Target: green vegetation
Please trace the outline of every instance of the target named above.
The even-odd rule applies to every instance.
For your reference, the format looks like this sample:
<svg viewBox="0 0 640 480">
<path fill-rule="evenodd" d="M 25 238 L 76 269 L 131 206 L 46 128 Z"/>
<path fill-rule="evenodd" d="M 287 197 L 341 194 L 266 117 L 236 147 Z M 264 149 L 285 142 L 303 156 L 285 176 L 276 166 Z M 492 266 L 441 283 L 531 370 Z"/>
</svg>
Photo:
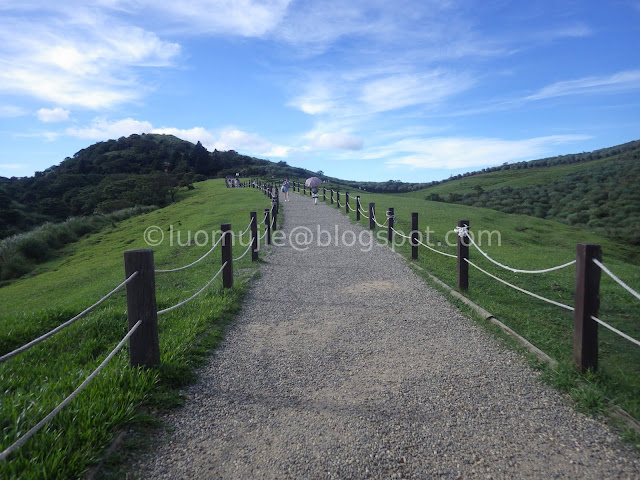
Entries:
<svg viewBox="0 0 640 480">
<path fill-rule="evenodd" d="M 185 306 L 159 317 L 161 366 L 153 369 L 134 369 L 129 366 L 126 347 L 115 357 L 103 372 L 44 428 L 0 465 L 0 479 L 79 478 L 95 462 L 122 426 L 148 423 L 147 412 L 180 404 L 181 398 L 177 390 L 194 378 L 194 369 L 220 340 L 227 322 L 240 306 L 246 286 L 241 280 L 256 271 L 248 255 L 234 265 L 236 280 L 233 290 L 222 291 L 220 278 L 202 295 Z M 262 211 L 269 206 L 268 198 L 255 189 L 227 189 L 222 180 L 197 183 L 195 190 L 179 192 L 177 204 L 119 222 L 63 248 L 59 257 L 37 267 L 36 274 L 0 288 L 0 354 L 6 353 L 59 325 L 99 299 L 124 280 L 123 253 L 127 249 L 148 248 L 143 237 L 146 228 L 157 224 L 165 234 L 164 242 L 154 248 L 156 269 L 186 266 L 211 248 L 214 234 L 222 223 L 231 223 L 234 233 L 241 233 L 249 225 L 249 211 Z M 100 363 L 127 332 L 125 294 L 120 292 L 93 312 L 53 337 L 0 365 L 0 430 L 2 434 L 0 450 L 4 450 L 45 416 L 80 384 Z M 219 270 L 220 252 L 215 250 L 208 258 L 188 270 L 156 276 L 157 309 L 167 308 L 193 295 Z M 248 233 L 234 249 L 234 257 L 239 257 L 248 245 Z"/>
<path fill-rule="evenodd" d="M 157 207 L 149 206 L 147 207 L 134 207 L 121 210 L 105 215 L 95 215 L 83 217 L 74 217 L 60 223 L 46 223 L 28 232 L 12 236 L 0 241 L 0 280 L 7 280 L 19 277 L 33 270 L 37 264 L 50 260 L 58 251 L 66 245 L 77 241 L 84 235 L 97 232 L 110 225 L 115 227 L 115 223 L 140 214 L 152 211 Z"/>
<path fill-rule="evenodd" d="M 427 200 L 485 207 L 508 213 L 518 213 L 558 221 L 593 231 L 610 238 L 634 245 L 640 245 L 640 191 L 633 187 L 640 184 L 640 142 L 633 142 L 624 146 L 605 150 L 609 156 L 594 155 L 586 158 L 601 158 L 583 163 L 557 166 L 531 168 L 518 164 L 507 166 L 502 170 L 451 181 L 409 194 Z"/>
<path fill-rule="evenodd" d="M 577 242 L 592 242 L 602 244 L 603 263 L 633 288 L 640 292 L 640 266 L 630 263 L 629 258 L 640 258 L 637 247 L 615 241 L 576 227 L 523 215 L 507 214 L 489 209 L 427 201 L 409 196 L 357 192 L 361 197 L 362 208 L 367 213 L 369 201 L 375 203 L 379 223 L 384 223 L 386 209 L 393 206 L 397 219 L 396 230 L 409 234 L 411 213 L 418 212 L 423 241 L 437 250 L 456 255 L 456 235 L 452 230 L 460 219 L 468 219 L 478 245 L 494 259 L 513 268 L 526 269 L 541 269 L 567 263 L 575 258 Z M 562 364 L 572 365 L 573 313 L 514 290 L 470 267 L 470 288 L 464 295 L 493 314 L 498 319 Z M 608 398 L 636 418 L 640 420 L 640 348 L 601 326 L 599 332 L 600 367 L 597 372 L 579 376 L 589 387 L 585 390 L 572 379 L 569 390 L 589 403 L 598 398 Z M 478 266 L 515 285 L 564 304 L 573 305 L 575 267 L 538 275 L 517 274 L 499 268 L 488 261 L 472 246 L 469 259 Z M 601 284 L 601 305 L 599 317 L 634 338 L 640 338 L 637 300 L 603 273 Z M 456 286 L 456 259 L 443 256 L 420 247 L 418 265 L 452 287 Z M 393 247 L 406 258 L 410 258 L 410 248 L 407 240 L 396 237 L 398 245 Z M 378 228 L 379 238 L 386 239 L 386 231 Z M 350 204 L 355 207 L 355 192 L 351 191 Z M 368 221 L 362 217 L 361 223 L 368 227 Z M 355 213 L 351 212 L 349 216 L 355 220 Z M 428 227 L 430 234 L 425 236 Z"/>
</svg>

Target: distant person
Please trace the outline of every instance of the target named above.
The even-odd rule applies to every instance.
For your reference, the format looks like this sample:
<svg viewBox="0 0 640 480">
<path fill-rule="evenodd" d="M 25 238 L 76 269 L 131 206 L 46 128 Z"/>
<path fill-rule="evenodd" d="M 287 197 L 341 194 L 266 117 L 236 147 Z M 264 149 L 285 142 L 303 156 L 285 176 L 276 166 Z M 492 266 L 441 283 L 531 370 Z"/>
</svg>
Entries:
<svg viewBox="0 0 640 480">
<path fill-rule="evenodd" d="M 289 201 L 289 195 L 290 183 L 288 178 L 287 178 L 283 181 L 282 188 L 283 189 L 281 189 L 284 194 L 284 201 Z"/>
<path fill-rule="evenodd" d="M 317 204 L 318 200 L 318 191 L 319 191 L 317 186 L 313 186 L 311 190 L 312 197 L 314 201 L 314 204 Z"/>
</svg>

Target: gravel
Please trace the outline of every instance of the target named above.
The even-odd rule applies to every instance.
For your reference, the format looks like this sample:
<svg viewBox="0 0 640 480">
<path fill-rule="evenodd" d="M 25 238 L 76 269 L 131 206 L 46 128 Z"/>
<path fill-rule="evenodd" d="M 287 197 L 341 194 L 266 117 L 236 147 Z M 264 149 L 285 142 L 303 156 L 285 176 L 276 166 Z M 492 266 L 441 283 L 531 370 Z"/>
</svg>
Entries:
<svg viewBox="0 0 640 480">
<path fill-rule="evenodd" d="M 290 202 L 280 203 L 286 220 L 282 230 L 288 237 L 267 257 L 239 315 L 220 348 L 200 372 L 200 381 L 186 390 L 186 406 L 164 417 L 168 430 L 153 440 L 153 452 L 139 459 L 130 472 L 141 478 L 279 478 L 373 478 L 396 479 L 425 478 L 640 478 L 640 457 L 605 424 L 575 411 L 566 397 L 542 383 L 519 355 L 505 348 L 418 277 L 387 247 L 367 244 L 368 233 L 335 209 L 323 204 L 314 205 L 309 197 L 292 194 Z M 302 244 L 304 228 L 313 234 Z M 365 243 L 346 246 L 359 236 Z"/>
</svg>

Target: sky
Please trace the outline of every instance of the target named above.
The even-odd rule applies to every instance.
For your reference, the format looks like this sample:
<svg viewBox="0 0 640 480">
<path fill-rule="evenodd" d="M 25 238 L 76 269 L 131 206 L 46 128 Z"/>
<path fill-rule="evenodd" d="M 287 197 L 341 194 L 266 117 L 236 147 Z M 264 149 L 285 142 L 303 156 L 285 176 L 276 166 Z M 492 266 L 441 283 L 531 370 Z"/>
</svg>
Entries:
<svg viewBox="0 0 640 480">
<path fill-rule="evenodd" d="M 349 180 L 427 182 L 500 164 L 594 150 L 640 139 L 640 0 L 182 0 L 64 0 L 0 0 L 0 177 L 31 176 L 97 142 L 142 133 L 171 134 L 213 150 L 231 150 Z"/>
</svg>

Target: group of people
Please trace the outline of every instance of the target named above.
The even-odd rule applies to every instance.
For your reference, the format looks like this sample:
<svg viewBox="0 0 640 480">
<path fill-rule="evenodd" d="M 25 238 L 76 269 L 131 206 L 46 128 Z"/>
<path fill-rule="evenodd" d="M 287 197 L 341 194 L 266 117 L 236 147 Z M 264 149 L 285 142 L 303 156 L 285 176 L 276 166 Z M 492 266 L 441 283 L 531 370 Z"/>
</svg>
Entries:
<svg viewBox="0 0 640 480">
<path fill-rule="evenodd" d="M 283 182 L 281 189 L 284 195 L 284 202 L 289 201 L 289 191 L 291 186 L 288 178 L 286 178 Z M 318 203 L 318 193 L 319 191 L 317 186 L 312 186 L 311 189 L 311 194 L 314 201 L 314 205 Z"/>
</svg>

